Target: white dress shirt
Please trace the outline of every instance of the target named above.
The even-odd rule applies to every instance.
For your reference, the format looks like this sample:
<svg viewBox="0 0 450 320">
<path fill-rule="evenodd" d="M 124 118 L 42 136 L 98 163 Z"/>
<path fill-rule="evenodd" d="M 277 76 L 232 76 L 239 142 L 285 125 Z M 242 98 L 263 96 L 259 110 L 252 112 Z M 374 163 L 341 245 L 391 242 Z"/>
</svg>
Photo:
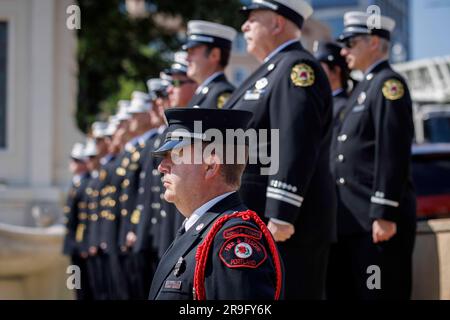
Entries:
<svg viewBox="0 0 450 320">
<path fill-rule="evenodd" d="M 221 195 L 214 198 L 210 200 L 195 210 L 190 217 L 185 220 L 184 225 L 185 230 L 187 231 L 197 222 L 199 218 L 205 214 L 205 213 L 217 203 L 228 196 L 237 191 L 233 191 Z"/>
</svg>

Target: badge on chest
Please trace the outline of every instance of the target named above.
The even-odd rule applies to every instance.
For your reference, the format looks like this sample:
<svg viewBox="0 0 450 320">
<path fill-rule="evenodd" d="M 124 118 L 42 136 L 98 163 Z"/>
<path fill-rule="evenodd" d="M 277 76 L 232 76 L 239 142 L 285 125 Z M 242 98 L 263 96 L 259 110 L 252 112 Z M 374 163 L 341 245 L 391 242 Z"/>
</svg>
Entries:
<svg viewBox="0 0 450 320">
<path fill-rule="evenodd" d="M 246 91 L 246 93 L 244 97 L 244 100 L 259 100 L 263 93 L 264 93 L 265 89 L 269 83 L 268 79 L 265 76 L 257 81 L 252 89 Z"/>
</svg>

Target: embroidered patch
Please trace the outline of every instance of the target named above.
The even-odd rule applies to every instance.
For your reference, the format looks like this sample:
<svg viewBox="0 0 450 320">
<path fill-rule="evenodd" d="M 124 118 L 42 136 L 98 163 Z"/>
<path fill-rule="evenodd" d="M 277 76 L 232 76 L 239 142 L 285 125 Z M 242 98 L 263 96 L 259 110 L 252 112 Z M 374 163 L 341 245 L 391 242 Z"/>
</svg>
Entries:
<svg viewBox="0 0 450 320">
<path fill-rule="evenodd" d="M 250 245 L 244 242 L 240 243 L 239 243 L 235 246 L 234 251 L 235 254 L 238 258 L 245 259 L 251 256 L 253 252 L 253 251 Z"/>
<path fill-rule="evenodd" d="M 267 258 L 267 254 L 266 250 L 262 244 L 258 241 L 248 236 L 238 236 L 227 240 L 222 246 L 219 255 L 220 258 L 225 265 L 230 268 L 258 268 Z"/>
<path fill-rule="evenodd" d="M 245 226 L 235 226 L 224 231 L 222 236 L 226 239 L 239 236 L 248 236 L 250 237 L 258 240 L 262 238 L 262 232 L 253 228 L 252 228 Z"/>
<path fill-rule="evenodd" d="M 403 97 L 404 95 L 404 89 L 403 85 L 399 80 L 395 79 L 392 79 L 385 81 L 382 90 L 384 96 L 389 100 L 397 100 Z"/>
<path fill-rule="evenodd" d="M 217 107 L 218 109 L 222 109 L 225 104 L 231 95 L 231 93 L 226 92 L 228 93 L 223 93 L 218 97 L 217 102 Z"/>
<path fill-rule="evenodd" d="M 308 65 L 304 63 L 301 63 L 296 65 L 292 68 L 290 78 L 291 76 L 291 80 L 295 86 L 306 87 L 311 86 L 315 81 L 315 77 L 314 70 Z"/>
</svg>

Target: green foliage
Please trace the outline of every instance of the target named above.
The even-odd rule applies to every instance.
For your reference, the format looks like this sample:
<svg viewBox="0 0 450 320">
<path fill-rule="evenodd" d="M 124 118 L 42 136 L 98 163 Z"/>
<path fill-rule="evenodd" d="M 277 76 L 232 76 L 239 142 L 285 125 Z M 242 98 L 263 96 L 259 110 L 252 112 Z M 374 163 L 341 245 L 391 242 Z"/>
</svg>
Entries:
<svg viewBox="0 0 450 320">
<path fill-rule="evenodd" d="M 237 13 L 240 6 L 240 0 L 147 0 L 148 7 L 154 9 L 148 17 L 137 19 L 130 18 L 125 9 L 124 0 L 111 0 L 107 1 L 89 0 L 78 0 L 81 11 L 81 28 L 78 32 L 78 48 L 79 78 L 77 120 L 79 128 L 86 132 L 89 125 L 97 118 L 106 119 L 108 115 L 115 112 L 116 104 L 119 99 L 129 99 L 131 92 L 135 90 L 146 91 L 145 81 L 152 77 L 157 77 L 162 69 L 168 66 L 170 62 L 165 59 L 169 53 L 178 50 L 181 44 L 175 31 L 169 32 L 164 28 L 155 24 L 153 17 L 159 14 L 165 14 L 173 17 L 182 16 L 184 23 L 192 19 L 202 19 L 227 24 L 238 29 L 243 20 L 241 16 Z"/>
</svg>

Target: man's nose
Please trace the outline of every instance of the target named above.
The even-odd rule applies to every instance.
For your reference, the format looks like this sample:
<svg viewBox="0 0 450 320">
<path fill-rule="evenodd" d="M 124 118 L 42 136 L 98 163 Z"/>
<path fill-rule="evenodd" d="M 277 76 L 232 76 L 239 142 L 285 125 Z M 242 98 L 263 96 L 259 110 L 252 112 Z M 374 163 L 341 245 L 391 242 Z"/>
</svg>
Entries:
<svg viewBox="0 0 450 320">
<path fill-rule="evenodd" d="M 248 31 L 248 24 L 249 26 L 248 20 L 246 20 L 241 27 L 242 32 L 244 32 Z"/>
<path fill-rule="evenodd" d="M 163 174 L 164 174 L 169 172 L 169 162 L 167 158 L 168 157 L 165 157 L 158 166 L 158 171 Z"/>
</svg>

